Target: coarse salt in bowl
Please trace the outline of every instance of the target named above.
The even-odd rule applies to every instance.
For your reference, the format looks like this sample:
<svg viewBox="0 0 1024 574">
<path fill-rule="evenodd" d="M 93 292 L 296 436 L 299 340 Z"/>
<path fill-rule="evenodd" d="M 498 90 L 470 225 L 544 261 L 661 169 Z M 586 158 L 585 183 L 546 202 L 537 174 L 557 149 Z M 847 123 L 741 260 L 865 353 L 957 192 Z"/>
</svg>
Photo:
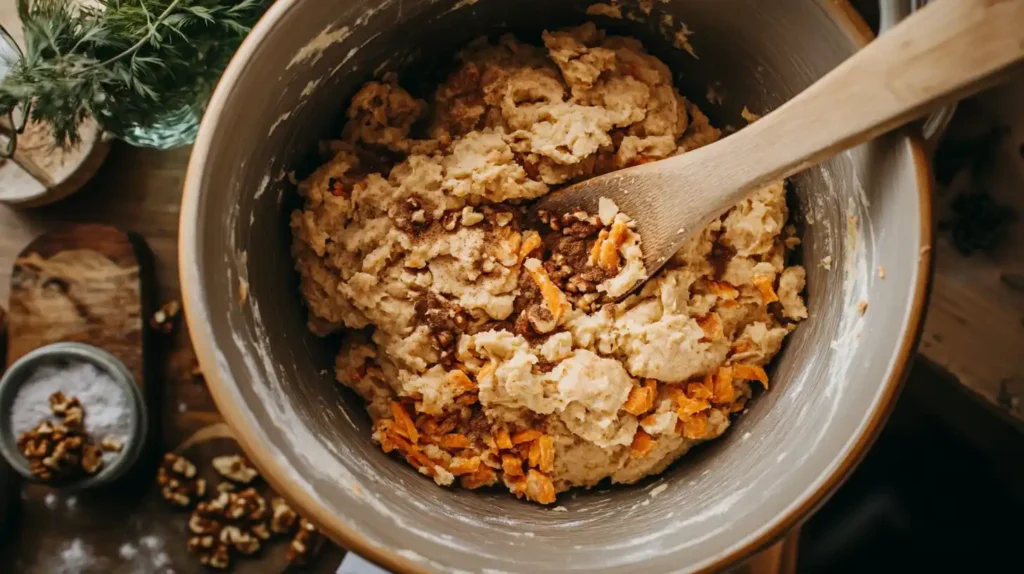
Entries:
<svg viewBox="0 0 1024 574">
<path fill-rule="evenodd" d="M 77 490 L 107 484 L 123 476 L 140 455 L 147 433 L 146 411 L 142 395 L 131 374 L 119 359 L 99 348 L 79 343 L 57 343 L 37 349 L 16 361 L 0 381 L 0 452 L 19 473 L 29 480 L 37 481 L 17 445 L 18 439 L 23 433 L 33 430 L 41 421 L 59 422 L 60 418 L 53 413 L 49 399 L 56 391 L 78 399 L 84 411 L 83 429 L 96 445 L 106 440 L 120 445 L 119 451 L 103 449 L 103 465 L 98 472 L 67 482 L 54 482 L 55 486 Z"/>
</svg>

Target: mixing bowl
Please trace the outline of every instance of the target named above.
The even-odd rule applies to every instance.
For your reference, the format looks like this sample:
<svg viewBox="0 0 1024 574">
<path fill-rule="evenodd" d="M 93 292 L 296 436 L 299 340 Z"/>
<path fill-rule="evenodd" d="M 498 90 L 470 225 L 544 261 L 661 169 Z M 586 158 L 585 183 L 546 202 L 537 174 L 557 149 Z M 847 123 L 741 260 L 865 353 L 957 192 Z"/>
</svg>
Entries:
<svg viewBox="0 0 1024 574">
<path fill-rule="evenodd" d="M 407 86 L 437 82 L 437 65 L 477 35 L 510 30 L 534 38 L 541 29 L 583 22 L 588 2 L 573 0 L 278 0 L 244 43 L 214 94 L 193 151 L 181 213 L 180 264 L 188 321 L 203 371 L 219 408 L 267 479 L 334 540 L 396 571 L 540 572 L 656 572 L 712 569 L 731 564 L 777 539 L 824 500 L 846 476 L 876 436 L 896 398 L 920 325 L 930 269 L 930 189 L 926 162 L 918 143 L 906 132 L 889 135 L 793 178 L 795 218 L 803 234 L 810 318 L 797 329 L 773 367 L 772 384 L 723 438 L 694 451 L 660 476 L 632 486 L 583 491 L 559 498 L 562 512 L 515 500 L 506 493 L 442 489 L 371 442 L 368 419 L 359 400 L 333 381 L 333 358 L 340 341 L 309 334 L 289 250 L 288 212 L 300 203 L 287 172 L 310 168 L 319 140 L 338 136 L 347 100 L 364 81 L 393 69 Z M 719 126 L 741 126 L 740 110 L 770 111 L 842 61 L 869 39 L 870 31 L 848 5 L 836 0 L 671 0 L 654 2 L 650 15 L 598 22 L 613 31 L 634 34 L 674 69 L 681 91 L 702 106 Z M 676 35 L 687 36 L 698 59 L 672 45 Z M 708 85 L 723 98 L 720 106 L 707 101 Z"/>
</svg>

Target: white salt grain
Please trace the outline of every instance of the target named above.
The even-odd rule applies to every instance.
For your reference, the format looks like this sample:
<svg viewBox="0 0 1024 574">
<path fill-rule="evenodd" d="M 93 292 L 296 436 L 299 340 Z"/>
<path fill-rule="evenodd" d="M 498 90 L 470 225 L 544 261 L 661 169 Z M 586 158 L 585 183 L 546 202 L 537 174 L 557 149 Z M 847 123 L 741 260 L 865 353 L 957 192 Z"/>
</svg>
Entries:
<svg viewBox="0 0 1024 574">
<path fill-rule="evenodd" d="M 84 544 L 82 540 L 76 538 L 69 543 L 64 545 L 59 554 L 60 562 L 61 562 L 56 571 L 60 573 L 79 573 L 87 570 L 94 566 L 95 561 L 92 554 L 91 548 Z"/>
<path fill-rule="evenodd" d="M 45 505 L 48 509 L 52 510 L 56 509 L 59 502 L 57 496 L 53 493 L 49 493 L 45 496 L 44 501 Z"/>
<path fill-rule="evenodd" d="M 165 552 L 160 552 L 153 557 L 152 562 L 153 566 L 158 569 L 170 563 L 169 555 Z"/>
<path fill-rule="evenodd" d="M 89 362 L 75 361 L 59 364 L 39 366 L 20 387 L 11 408 L 9 425 L 15 437 L 33 429 L 41 420 L 57 420 L 52 413 L 49 402 L 50 395 L 59 391 L 68 397 L 77 397 L 82 405 L 85 413 L 84 423 L 86 432 L 96 439 L 111 438 L 127 445 L 133 430 L 130 415 L 132 397 L 108 374 Z M 103 460 L 107 463 L 118 453 L 106 452 Z"/>
<path fill-rule="evenodd" d="M 66 499 L 65 503 L 67 510 L 73 511 L 77 508 L 78 500 L 76 496 L 71 496 Z"/>
<path fill-rule="evenodd" d="M 138 554 L 138 550 L 135 546 L 130 543 L 125 543 L 120 547 L 119 552 L 120 557 L 125 560 L 131 560 Z"/>
<path fill-rule="evenodd" d="M 159 538 L 155 536 L 151 535 L 147 535 L 140 539 L 140 543 L 145 547 L 150 550 L 160 550 L 163 546 L 163 541 Z"/>
</svg>

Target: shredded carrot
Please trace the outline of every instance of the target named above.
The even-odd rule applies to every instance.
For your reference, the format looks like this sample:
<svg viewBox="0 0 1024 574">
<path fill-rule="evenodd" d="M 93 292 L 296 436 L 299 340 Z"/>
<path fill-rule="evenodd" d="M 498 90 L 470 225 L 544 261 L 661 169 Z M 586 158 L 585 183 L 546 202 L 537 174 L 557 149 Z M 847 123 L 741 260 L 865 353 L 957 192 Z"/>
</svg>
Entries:
<svg viewBox="0 0 1024 574">
<path fill-rule="evenodd" d="M 409 440 L 413 444 L 417 443 L 419 438 L 419 434 L 412 420 L 406 410 L 399 402 L 393 401 L 391 405 L 392 414 L 399 429 L 404 430 L 404 434 Z"/>
<path fill-rule="evenodd" d="M 753 282 L 760 292 L 764 304 L 768 304 L 779 300 L 777 295 L 773 287 L 772 279 L 766 276 L 758 276 L 753 278 Z"/>
<path fill-rule="evenodd" d="M 557 322 L 569 308 L 568 302 L 563 292 L 553 283 L 545 270 L 539 263 L 531 259 L 528 263 L 535 262 L 538 264 L 532 265 L 528 265 L 527 269 L 540 291 L 545 303 L 555 320 Z"/>
<path fill-rule="evenodd" d="M 643 429 L 638 429 L 633 439 L 631 446 L 631 450 L 634 455 L 639 458 L 646 457 L 656 445 L 656 441 L 647 433 Z"/>
<path fill-rule="evenodd" d="M 762 383 L 762 384 L 766 390 L 768 387 L 768 377 L 765 371 L 762 367 L 742 364 L 737 364 L 733 366 L 733 374 L 734 378 L 742 380 L 756 380 Z"/>
<path fill-rule="evenodd" d="M 680 419 L 685 419 L 710 408 L 710 404 L 708 400 L 704 399 L 690 399 L 684 395 L 678 401 L 679 405 L 677 413 Z"/>
<path fill-rule="evenodd" d="M 736 396 L 735 390 L 733 386 L 733 368 L 728 366 L 723 366 L 718 369 L 715 374 L 713 380 L 713 396 L 712 401 L 716 404 L 730 404 L 735 400 Z"/>
<path fill-rule="evenodd" d="M 470 489 L 474 489 L 494 484 L 497 480 L 497 474 L 491 469 L 485 466 L 481 465 L 477 470 L 470 475 L 465 475 L 460 477 L 461 485 L 465 488 Z"/>
<path fill-rule="evenodd" d="M 683 422 L 683 437 L 689 439 L 700 439 L 705 438 L 708 433 L 708 418 L 706 413 L 698 413 L 686 418 Z"/>
<path fill-rule="evenodd" d="M 696 320 L 698 324 L 704 332 L 705 339 L 712 341 L 720 339 L 724 333 L 723 326 L 719 314 L 712 312 Z"/>
<path fill-rule="evenodd" d="M 732 300 L 738 298 L 739 292 L 737 288 L 728 282 L 720 281 L 708 281 L 708 288 L 711 293 L 723 299 Z"/>
<path fill-rule="evenodd" d="M 447 435 L 441 436 L 438 442 L 440 447 L 446 449 L 463 449 L 471 447 L 471 442 L 467 436 L 460 434 L 449 434 Z"/>
<path fill-rule="evenodd" d="M 535 429 L 524 430 L 511 436 L 510 440 L 513 445 L 517 445 L 533 441 L 539 438 L 544 434 L 540 431 Z"/>
<path fill-rule="evenodd" d="M 519 256 L 520 260 L 525 259 L 530 253 L 542 246 L 542 241 L 540 235 L 534 230 L 525 231 L 519 250 Z"/>
<path fill-rule="evenodd" d="M 607 229 L 602 229 L 599 234 L 597 239 L 592 247 L 589 255 L 588 264 L 593 266 L 599 263 L 601 256 L 603 243 L 608 239 L 609 234 Z"/>
<path fill-rule="evenodd" d="M 711 399 L 713 395 L 711 379 L 711 375 L 707 375 L 702 382 L 692 382 L 687 385 L 686 394 L 689 398 L 698 400 Z"/>
<path fill-rule="evenodd" d="M 495 439 L 497 447 L 502 450 L 507 450 L 512 448 L 513 444 L 509 435 L 508 431 L 503 427 L 498 429 L 495 435 Z"/>
<path fill-rule="evenodd" d="M 502 454 L 502 468 L 505 475 L 512 477 L 521 476 L 523 475 L 522 464 L 522 460 L 518 457 L 508 454 Z"/>
<path fill-rule="evenodd" d="M 472 458 L 454 460 L 448 469 L 453 475 L 458 476 L 476 473 L 482 465 L 479 457 L 470 457 Z"/>
<path fill-rule="evenodd" d="M 555 502 L 556 498 L 553 483 L 545 474 L 531 468 L 527 476 L 525 491 L 528 499 L 543 504 L 550 504 Z"/>
<path fill-rule="evenodd" d="M 533 444 L 537 445 L 539 452 L 536 467 L 542 471 L 548 473 L 553 472 L 555 451 L 553 438 L 548 435 L 544 435 Z"/>
</svg>

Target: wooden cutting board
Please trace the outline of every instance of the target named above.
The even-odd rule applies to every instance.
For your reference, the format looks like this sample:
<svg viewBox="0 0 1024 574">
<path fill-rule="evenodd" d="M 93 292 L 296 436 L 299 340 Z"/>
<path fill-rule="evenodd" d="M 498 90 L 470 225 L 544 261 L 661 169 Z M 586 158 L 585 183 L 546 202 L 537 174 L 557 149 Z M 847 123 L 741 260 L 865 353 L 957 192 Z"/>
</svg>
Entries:
<svg viewBox="0 0 1024 574">
<path fill-rule="evenodd" d="M 113 227 L 103 225 L 77 224 L 46 233 L 33 241 L 21 251 L 14 263 L 11 281 L 8 319 L 7 366 L 35 349 L 55 342 L 81 342 L 100 347 L 120 359 L 130 371 L 138 384 L 145 388 L 146 321 L 152 310 L 149 296 L 151 278 L 150 255 L 143 241 Z"/>
</svg>

